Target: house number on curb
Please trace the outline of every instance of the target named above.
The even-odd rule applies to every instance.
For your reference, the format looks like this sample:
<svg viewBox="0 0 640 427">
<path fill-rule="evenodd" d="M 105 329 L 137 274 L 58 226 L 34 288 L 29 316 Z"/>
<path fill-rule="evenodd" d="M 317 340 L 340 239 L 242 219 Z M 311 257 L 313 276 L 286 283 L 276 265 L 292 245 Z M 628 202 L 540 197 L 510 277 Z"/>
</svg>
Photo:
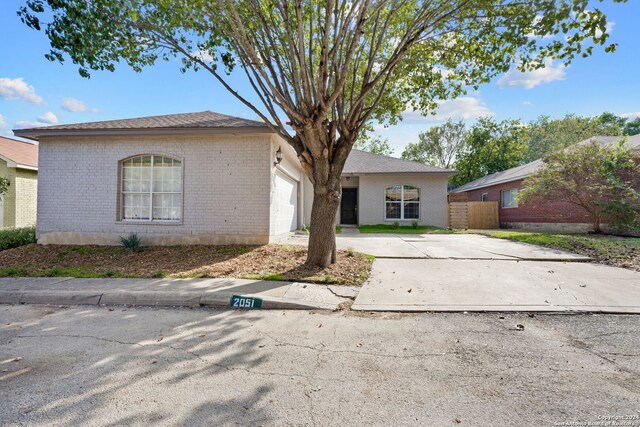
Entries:
<svg viewBox="0 0 640 427">
<path fill-rule="evenodd" d="M 231 299 L 230 306 L 236 308 L 261 308 L 262 304 L 262 299 L 250 297 L 245 297 L 237 295 L 233 295 Z"/>
</svg>

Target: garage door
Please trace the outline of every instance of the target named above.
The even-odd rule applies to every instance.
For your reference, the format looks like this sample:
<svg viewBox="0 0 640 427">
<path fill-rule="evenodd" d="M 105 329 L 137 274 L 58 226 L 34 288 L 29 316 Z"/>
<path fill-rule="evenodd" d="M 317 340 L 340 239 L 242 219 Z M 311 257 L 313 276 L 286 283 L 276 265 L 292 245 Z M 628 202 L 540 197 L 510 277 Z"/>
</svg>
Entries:
<svg viewBox="0 0 640 427">
<path fill-rule="evenodd" d="M 275 204 L 276 208 L 275 217 L 275 227 L 274 234 L 279 234 L 289 232 L 297 229 L 297 189 L 298 183 L 292 179 L 278 171 L 277 170 L 275 181 Z"/>
</svg>

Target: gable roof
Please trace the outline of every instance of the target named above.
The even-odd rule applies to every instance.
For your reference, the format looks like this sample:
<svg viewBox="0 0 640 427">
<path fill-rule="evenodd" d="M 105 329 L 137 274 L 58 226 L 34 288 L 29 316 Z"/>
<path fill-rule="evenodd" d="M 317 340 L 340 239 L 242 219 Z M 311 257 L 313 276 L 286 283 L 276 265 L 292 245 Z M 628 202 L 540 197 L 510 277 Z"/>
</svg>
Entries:
<svg viewBox="0 0 640 427">
<path fill-rule="evenodd" d="M 233 133 L 238 132 L 248 132 L 271 133 L 266 123 L 242 118 L 225 115 L 209 111 L 202 112 L 174 114 L 115 120 L 46 126 L 37 128 L 19 129 L 14 130 L 14 135 L 36 140 L 43 136 L 69 136 L 106 135 L 121 134 L 125 135 L 140 134 L 198 133 L 223 132 Z"/>
<path fill-rule="evenodd" d="M 539 159 L 530 163 L 482 177 L 476 180 L 469 182 L 451 191 L 454 193 L 459 193 L 483 188 L 495 185 L 514 181 L 526 178 L 530 176 L 538 170 L 543 164 L 543 160 Z M 575 145 L 585 145 L 593 141 L 603 147 L 612 145 L 624 138 L 620 136 L 596 136 L 579 142 Z M 627 137 L 626 141 L 626 145 L 631 148 L 640 149 L 640 134 Z"/>
<path fill-rule="evenodd" d="M 436 167 L 417 162 L 367 152 L 361 150 L 353 149 L 348 157 L 343 170 L 343 175 L 360 175 L 390 173 L 439 173 L 456 174 L 453 170 Z"/>
<path fill-rule="evenodd" d="M 8 166 L 26 169 L 33 169 L 37 170 L 38 166 L 38 145 L 4 137 L 0 137 L 0 159 L 6 161 Z"/>
</svg>

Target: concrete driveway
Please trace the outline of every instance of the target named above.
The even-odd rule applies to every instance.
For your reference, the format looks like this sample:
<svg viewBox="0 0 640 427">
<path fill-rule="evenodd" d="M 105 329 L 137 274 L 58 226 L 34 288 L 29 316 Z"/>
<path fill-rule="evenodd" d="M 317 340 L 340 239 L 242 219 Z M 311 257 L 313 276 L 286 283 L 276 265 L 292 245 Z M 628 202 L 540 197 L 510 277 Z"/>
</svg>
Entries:
<svg viewBox="0 0 640 427">
<path fill-rule="evenodd" d="M 370 278 L 362 287 L 351 309 L 366 311 L 504 311 L 640 313 L 640 273 L 628 270 L 591 263 L 589 257 L 528 244 L 469 234 L 440 234 L 408 235 L 347 233 L 339 235 L 337 241 L 339 249 L 349 248 L 376 256 Z M 306 243 L 306 239 L 296 236 L 291 243 Z"/>
</svg>

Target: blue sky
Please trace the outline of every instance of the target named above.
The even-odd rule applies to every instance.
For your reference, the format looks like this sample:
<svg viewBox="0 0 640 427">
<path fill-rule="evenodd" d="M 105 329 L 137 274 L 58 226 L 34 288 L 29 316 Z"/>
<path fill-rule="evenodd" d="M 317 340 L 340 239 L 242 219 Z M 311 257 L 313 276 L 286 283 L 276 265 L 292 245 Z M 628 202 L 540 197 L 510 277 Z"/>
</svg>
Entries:
<svg viewBox="0 0 640 427">
<path fill-rule="evenodd" d="M 43 56 L 48 50 L 48 40 L 44 34 L 30 29 L 20 22 L 15 12 L 23 2 L 19 0 L 3 0 L 0 5 L 0 85 L 0 135 L 11 136 L 13 128 L 34 126 L 43 123 L 69 123 L 207 110 L 256 119 L 255 114 L 229 94 L 205 72 L 180 74 L 178 61 L 164 62 L 136 73 L 122 65 L 114 72 L 93 72 L 90 80 L 80 77 L 74 64 L 67 62 L 63 65 L 47 61 Z M 483 115 L 491 115 L 497 119 L 515 118 L 530 120 L 542 114 L 557 117 L 569 113 L 591 116 L 606 111 L 621 115 L 640 115 L 640 9 L 637 0 L 624 4 L 604 3 L 598 6 L 607 13 L 609 24 L 612 28 L 610 42 L 619 44 L 617 52 L 609 55 L 597 49 L 591 58 L 577 59 L 568 69 L 555 64 L 531 74 L 511 73 L 496 78 L 475 92 L 456 100 L 443 102 L 436 116 L 423 117 L 414 113 L 407 114 L 401 125 L 379 130 L 381 136 L 388 139 L 398 156 L 406 144 L 417 140 L 418 133 L 451 117 L 471 121 Z M 231 80 L 239 90 L 250 95 L 250 90 L 239 74 Z"/>
</svg>

